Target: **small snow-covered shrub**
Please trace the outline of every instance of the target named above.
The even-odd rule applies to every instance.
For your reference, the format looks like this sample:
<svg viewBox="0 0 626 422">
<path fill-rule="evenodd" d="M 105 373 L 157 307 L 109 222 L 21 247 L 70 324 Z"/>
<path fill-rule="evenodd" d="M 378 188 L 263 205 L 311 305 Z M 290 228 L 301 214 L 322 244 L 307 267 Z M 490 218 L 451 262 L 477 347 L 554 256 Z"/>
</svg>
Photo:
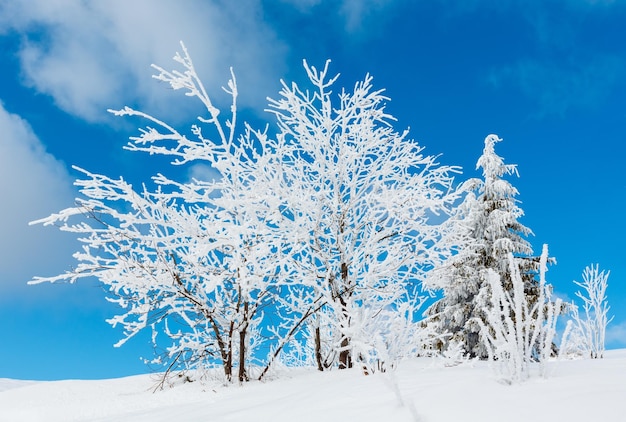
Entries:
<svg viewBox="0 0 626 422">
<path fill-rule="evenodd" d="M 556 322 L 562 308 L 562 300 L 551 301 L 551 286 L 546 284 L 545 275 L 548 256 L 547 248 L 544 244 L 540 265 L 539 294 L 536 301 L 531 301 L 524 291 L 524 285 L 520 271 L 512 255 L 509 256 L 512 290 L 507 292 L 503 287 L 503 282 L 498 274 L 489 269 L 487 279 L 492 291 L 490 307 L 484 311 L 486 324 L 482 320 L 478 320 L 485 343 L 488 347 L 489 357 L 502 380 L 508 383 L 521 382 L 530 376 L 530 365 L 535 362 L 539 362 L 541 374 L 545 375 L 545 361 L 551 356 L 553 349 L 553 341 L 556 331 Z"/>
<path fill-rule="evenodd" d="M 583 357 L 588 356 L 588 348 L 581 332 L 574 322 L 578 318 L 578 307 L 571 303 L 566 305 L 566 310 L 570 313 L 571 317 L 567 322 L 562 337 L 558 352 L 559 358 L 572 359 L 582 358 Z"/>
<path fill-rule="evenodd" d="M 573 340 L 578 339 L 578 348 L 582 351 L 583 355 L 593 359 L 602 358 L 605 348 L 605 337 L 607 325 L 611 322 L 612 318 L 608 318 L 609 307 L 606 295 L 606 290 L 608 286 L 608 279 L 610 271 L 599 271 L 599 264 L 587 266 L 583 272 L 583 282 L 574 281 L 574 283 L 583 289 L 583 292 L 579 291 L 575 295 L 583 301 L 584 316 L 581 318 L 578 306 L 574 303 L 571 304 L 571 324 L 570 335 Z"/>
</svg>

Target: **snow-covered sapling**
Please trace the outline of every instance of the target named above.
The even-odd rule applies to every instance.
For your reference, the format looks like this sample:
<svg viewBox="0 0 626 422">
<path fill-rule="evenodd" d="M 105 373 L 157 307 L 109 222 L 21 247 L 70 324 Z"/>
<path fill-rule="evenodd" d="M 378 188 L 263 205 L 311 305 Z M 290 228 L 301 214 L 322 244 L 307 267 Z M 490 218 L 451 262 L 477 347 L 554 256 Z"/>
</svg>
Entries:
<svg viewBox="0 0 626 422">
<path fill-rule="evenodd" d="M 606 293 L 610 271 L 599 271 L 599 264 L 587 266 L 584 270 L 582 276 L 582 282 L 574 281 L 575 284 L 583 289 L 583 291 L 577 291 L 576 296 L 583 301 L 584 316 L 581 318 L 577 305 L 573 303 L 571 304 L 572 308 L 573 336 L 579 336 L 582 340 L 587 356 L 594 359 L 603 357 L 605 347 L 606 327 L 612 321 L 613 317 L 609 318 L 607 313 L 610 309 L 607 298 Z"/>
<path fill-rule="evenodd" d="M 525 286 L 518 264 L 510 253 L 509 257 L 510 273 L 512 289 L 507 291 L 504 287 L 505 282 L 494 270 L 489 270 L 488 282 L 492 292 L 489 306 L 484 310 L 486 323 L 477 318 L 477 322 L 481 328 L 481 334 L 488 348 L 489 355 L 503 380 L 510 383 L 522 381 L 529 377 L 531 363 L 539 362 L 542 375 L 545 375 L 545 362 L 552 355 L 557 319 L 562 309 L 562 300 L 551 301 L 551 286 L 546 284 L 545 275 L 547 268 L 548 252 L 546 244 L 541 255 L 538 293 L 537 298 L 527 296 Z"/>
</svg>

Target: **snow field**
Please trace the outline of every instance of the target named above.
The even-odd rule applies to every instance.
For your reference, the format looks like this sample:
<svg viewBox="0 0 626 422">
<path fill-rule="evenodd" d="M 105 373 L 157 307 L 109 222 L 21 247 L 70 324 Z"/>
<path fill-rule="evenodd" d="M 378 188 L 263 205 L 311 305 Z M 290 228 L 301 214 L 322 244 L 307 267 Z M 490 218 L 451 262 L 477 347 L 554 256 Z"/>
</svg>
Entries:
<svg viewBox="0 0 626 422">
<path fill-rule="evenodd" d="M 225 387 L 216 383 L 187 383 L 153 393 L 156 375 L 146 375 L 104 380 L 72 380 L 45 382 L 26 382 L 0 379 L 0 422 L 143 421 L 257 421 L 262 422 L 331 421 L 417 421 L 429 422 L 462 420 L 467 421 L 623 421 L 626 392 L 626 350 L 608 351 L 604 359 L 548 362 L 548 379 L 535 376 L 522 384 L 506 385 L 498 381 L 486 362 L 470 362 L 450 368 L 440 359 L 417 359 L 405 362 L 393 373 L 365 376 L 357 369 L 322 373 L 312 370 L 292 369 L 273 381 Z"/>
</svg>

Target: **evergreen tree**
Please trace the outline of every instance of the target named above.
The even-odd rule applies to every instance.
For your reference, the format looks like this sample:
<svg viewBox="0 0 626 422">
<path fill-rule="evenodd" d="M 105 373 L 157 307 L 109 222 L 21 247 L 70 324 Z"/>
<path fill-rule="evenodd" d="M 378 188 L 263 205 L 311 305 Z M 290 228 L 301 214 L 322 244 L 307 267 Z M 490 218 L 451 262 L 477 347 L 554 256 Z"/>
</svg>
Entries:
<svg viewBox="0 0 626 422">
<path fill-rule="evenodd" d="M 486 139 L 482 156 L 478 159 L 476 168 L 482 169 L 483 179 L 471 179 L 465 183 L 466 196 L 451 224 L 455 226 L 454 233 L 462 238 L 452 240 L 461 245 L 458 253 L 433 270 L 428 282 L 428 287 L 443 290 L 443 296 L 426 311 L 429 321 L 439 333 L 445 334 L 438 347 L 444 351 L 453 343 L 471 357 L 487 358 L 487 351 L 480 338 L 480 320 L 484 320 L 483 310 L 489 306 L 491 291 L 488 281 L 488 271 L 492 270 L 501 277 L 504 290 L 510 292 L 512 288 L 509 257 L 511 253 L 520 269 L 525 291 L 531 303 L 538 294 L 536 276 L 538 269 L 538 259 L 532 257 L 533 250 L 527 238 L 533 232 L 518 221 L 524 214 L 516 198 L 518 190 L 502 177 L 518 174 L 516 165 L 505 164 L 503 158 L 496 154 L 493 146 L 502 139 L 490 134 Z"/>
</svg>

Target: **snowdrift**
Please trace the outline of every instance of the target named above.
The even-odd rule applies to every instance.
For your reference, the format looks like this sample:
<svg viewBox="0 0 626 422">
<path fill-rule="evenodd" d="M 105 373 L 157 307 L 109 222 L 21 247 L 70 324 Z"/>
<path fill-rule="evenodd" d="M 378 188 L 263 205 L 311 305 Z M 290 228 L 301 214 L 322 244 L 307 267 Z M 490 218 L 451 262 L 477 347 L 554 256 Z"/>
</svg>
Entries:
<svg viewBox="0 0 626 422">
<path fill-rule="evenodd" d="M 500 383 L 486 362 L 471 362 L 449 367 L 443 359 L 417 359 L 405 362 L 394 372 L 364 376 L 358 369 L 321 373 L 311 370 L 290 370 L 274 381 L 225 387 L 217 383 L 188 383 L 152 393 L 157 380 L 153 374 L 106 380 L 74 380 L 39 382 L 0 379 L 0 422 L 31 421 L 134 421 L 258 421 L 262 422 L 323 421 L 463 421 L 623 421 L 626 395 L 626 350 L 608 351 L 604 359 L 549 362 L 547 379 L 536 376 L 521 384 L 507 385 Z"/>
</svg>

